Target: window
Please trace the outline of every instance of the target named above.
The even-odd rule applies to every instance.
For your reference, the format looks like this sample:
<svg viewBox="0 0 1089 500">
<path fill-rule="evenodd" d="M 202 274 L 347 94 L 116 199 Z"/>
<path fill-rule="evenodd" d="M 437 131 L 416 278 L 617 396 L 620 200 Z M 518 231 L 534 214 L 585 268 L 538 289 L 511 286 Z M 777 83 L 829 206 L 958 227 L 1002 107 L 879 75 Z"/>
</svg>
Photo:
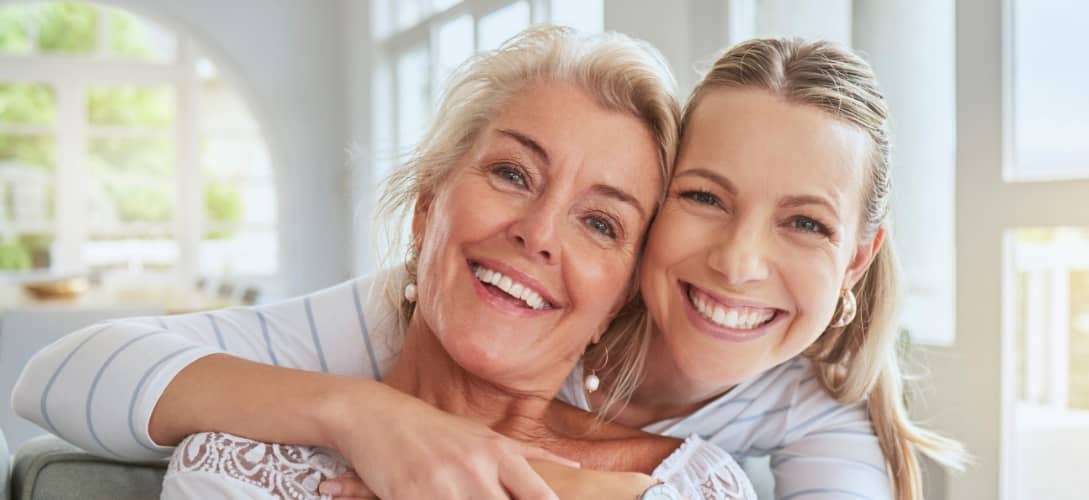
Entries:
<svg viewBox="0 0 1089 500">
<path fill-rule="evenodd" d="M 447 78 L 462 62 L 478 52 L 496 48 L 507 39 L 533 24 L 547 21 L 573 27 L 585 32 L 597 32 L 602 30 L 603 4 L 601 0 L 415 0 L 409 1 L 377 0 L 371 3 L 372 32 L 378 49 L 377 62 L 372 68 L 372 101 L 373 185 L 377 185 L 416 144 L 428 125 Z M 372 269 L 375 262 L 366 262 L 364 271 Z"/>
<path fill-rule="evenodd" d="M 1083 497 L 1086 484 L 1082 467 L 1089 444 L 1089 422 L 1084 407 L 1085 381 L 1089 373 L 1084 351 L 1086 230 L 1089 220 L 1085 204 L 1089 181 L 1071 173 L 1071 153 L 1085 147 L 1083 136 L 1065 136 L 1079 121 L 1061 121 L 1086 101 L 1066 87 L 1065 79 L 1087 80 L 1089 69 L 1069 62 L 1079 59 L 1087 46 L 1080 41 L 1086 12 L 1081 2 L 1006 0 L 1002 2 L 958 2 L 956 19 L 957 115 L 956 286 L 957 342 L 928 356 L 936 380 L 926 406 L 938 427 L 964 441 L 976 461 L 965 475 L 947 475 L 945 498 L 1068 499 Z M 1037 127 L 1055 138 L 1035 136 Z M 1028 75 L 1025 68 L 1034 68 L 1041 75 Z M 1067 72 L 1056 80 L 1056 71 Z"/>
<path fill-rule="evenodd" d="M 1013 429 L 1010 438 L 1016 474 L 1013 484 L 1015 499 L 1049 498 L 1072 499 L 1081 495 L 1080 472 L 1084 457 L 1082 451 L 1089 447 L 1089 228 L 1058 227 L 1013 230 L 1008 236 L 1008 248 L 1011 255 L 1011 296 L 1007 299 L 1013 319 L 1012 334 L 1014 347 L 1009 362 L 1014 373 Z"/>
<path fill-rule="evenodd" d="M 276 201 L 270 158 L 258 128 L 246 104 L 191 39 L 119 9 L 78 2 L 37 2 L 0 7 L 0 271 L 39 269 L 60 273 L 88 271 L 107 274 L 121 269 L 142 274 L 155 270 L 191 281 L 199 274 L 265 277 L 278 273 Z"/>
<path fill-rule="evenodd" d="M 1044 1 L 1012 0 L 1008 39 L 1010 69 L 1008 81 L 1011 95 L 1010 128 L 1012 152 L 1006 171 L 1007 177 L 1014 180 L 1048 180 L 1077 177 L 1089 178 L 1089 100 L 1085 96 L 1085 68 L 1072 59 L 1089 52 L 1089 40 L 1085 36 L 1085 21 L 1089 16 L 1089 4 L 1078 0 L 1054 0 Z"/>
</svg>

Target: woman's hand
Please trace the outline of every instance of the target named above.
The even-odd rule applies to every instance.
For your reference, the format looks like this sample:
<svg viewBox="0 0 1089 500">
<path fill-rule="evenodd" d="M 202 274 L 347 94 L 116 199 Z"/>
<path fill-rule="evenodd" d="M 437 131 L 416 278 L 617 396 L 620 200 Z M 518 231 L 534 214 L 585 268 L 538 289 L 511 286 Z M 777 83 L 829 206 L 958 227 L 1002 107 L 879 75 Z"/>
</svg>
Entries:
<svg viewBox="0 0 1089 500">
<path fill-rule="evenodd" d="M 530 463 L 535 472 L 542 478 L 556 497 L 566 500 L 590 500 L 613 499 L 631 500 L 637 498 L 648 488 L 657 482 L 653 477 L 641 473 L 607 472 L 572 468 L 551 462 L 531 460 Z M 331 480 L 323 482 L 319 491 L 325 494 L 331 494 L 335 500 L 371 500 L 379 498 L 372 493 L 358 476 L 353 473 L 348 473 Z M 526 498 L 513 493 L 506 498 L 514 498 L 520 500 Z"/>
<path fill-rule="evenodd" d="M 533 461 L 531 463 L 534 469 L 546 482 L 560 499 L 567 500 L 588 500 L 607 499 L 630 500 L 639 498 L 646 489 L 659 482 L 649 475 L 633 472 L 619 472 L 599 471 L 588 469 L 575 469 L 551 462 Z"/>
<path fill-rule="evenodd" d="M 388 387 L 377 388 L 371 383 L 367 395 L 347 394 L 339 396 L 326 408 L 328 441 L 350 463 L 358 477 L 346 476 L 323 482 L 320 490 L 338 498 L 379 498 L 387 500 L 426 498 L 446 498 L 555 500 L 557 496 L 529 462 L 550 464 L 570 470 L 577 470 L 578 463 L 504 436 L 477 422 L 443 412 L 417 399 Z M 337 485 L 340 493 L 332 492 Z"/>
</svg>

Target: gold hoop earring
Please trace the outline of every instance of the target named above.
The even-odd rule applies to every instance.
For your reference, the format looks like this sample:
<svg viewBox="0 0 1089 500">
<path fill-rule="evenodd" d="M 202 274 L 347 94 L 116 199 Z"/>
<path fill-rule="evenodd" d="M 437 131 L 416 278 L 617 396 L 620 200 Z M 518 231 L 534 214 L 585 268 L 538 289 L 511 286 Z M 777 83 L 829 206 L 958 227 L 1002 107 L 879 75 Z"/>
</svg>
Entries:
<svg viewBox="0 0 1089 500">
<path fill-rule="evenodd" d="M 837 305 L 838 314 L 830 326 L 832 328 L 841 328 L 847 326 L 855 319 L 857 312 L 857 301 L 853 291 L 848 289 L 841 295 Z"/>
<path fill-rule="evenodd" d="M 584 383 L 584 387 L 588 393 L 594 393 L 600 386 L 600 379 L 597 375 L 597 371 L 604 369 L 608 362 L 609 358 L 608 344 L 603 344 L 605 351 L 605 358 L 599 367 L 591 370 L 590 374 L 585 376 Z"/>
</svg>

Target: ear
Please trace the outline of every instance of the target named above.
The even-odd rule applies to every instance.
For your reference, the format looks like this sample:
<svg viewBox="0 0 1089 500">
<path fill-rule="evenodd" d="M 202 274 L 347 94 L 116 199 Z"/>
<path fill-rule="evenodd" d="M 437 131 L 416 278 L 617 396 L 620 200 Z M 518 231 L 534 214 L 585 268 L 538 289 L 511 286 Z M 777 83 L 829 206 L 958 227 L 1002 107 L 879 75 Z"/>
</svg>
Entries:
<svg viewBox="0 0 1089 500">
<path fill-rule="evenodd" d="M 430 207 L 434 198 L 432 194 L 420 194 L 417 198 L 414 208 L 411 228 L 412 244 L 418 248 L 414 249 L 418 251 L 423 239 L 426 230 Z"/>
<path fill-rule="evenodd" d="M 855 253 L 846 271 L 845 281 L 843 285 L 843 289 L 852 289 L 865 274 L 876 257 L 881 248 L 884 243 L 886 232 L 883 225 L 877 231 L 872 239 L 858 244 L 856 248 Z"/>
</svg>

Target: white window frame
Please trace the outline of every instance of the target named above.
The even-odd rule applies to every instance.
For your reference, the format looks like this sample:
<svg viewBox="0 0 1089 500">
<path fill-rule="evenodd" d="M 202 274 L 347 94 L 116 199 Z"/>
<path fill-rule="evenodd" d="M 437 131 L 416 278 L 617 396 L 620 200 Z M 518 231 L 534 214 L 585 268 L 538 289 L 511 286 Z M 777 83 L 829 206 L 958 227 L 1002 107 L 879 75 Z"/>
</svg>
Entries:
<svg viewBox="0 0 1089 500">
<path fill-rule="evenodd" d="M 957 133 L 956 188 L 956 341 L 948 348 L 933 348 L 929 357 L 935 387 L 926 404 L 936 426 L 963 441 L 976 460 L 964 474 L 942 475 L 945 498 L 989 498 L 1012 500 L 1016 492 L 1013 420 L 1015 379 L 1013 329 L 1016 315 L 1012 254 L 1012 229 L 1027 227 L 1054 226 L 1089 227 L 1089 210 L 1084 209 L 1089 179 L 1042 182 L 1014 182 L 1005 180 L 1005 163 L 1012 160 L 1010 135 L 1012 127 L 1009 63 L 1010 4 L 1004 0 L 956 0 Z"/>
</svg>

